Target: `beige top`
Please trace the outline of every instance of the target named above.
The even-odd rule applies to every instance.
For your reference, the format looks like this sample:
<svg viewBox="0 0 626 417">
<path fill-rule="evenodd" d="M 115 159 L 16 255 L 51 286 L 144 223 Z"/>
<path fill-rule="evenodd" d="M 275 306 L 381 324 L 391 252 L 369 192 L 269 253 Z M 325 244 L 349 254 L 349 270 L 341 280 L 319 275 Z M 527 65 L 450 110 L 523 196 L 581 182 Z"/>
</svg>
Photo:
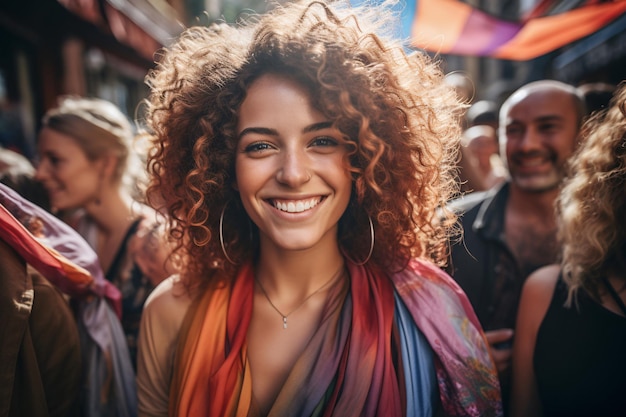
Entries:
<svg viewBox="0 0 626 417">
<path fill-rule="evenodd" d="M 159 284 L 146 301 L 142 315 L 138 344 L 137 375 L 138 405 L 138 417 L 168 417 L 169 392 L 173 369 L 173 364 L 178 341 L 179 331 L 186 313 L 191 303 L 191 299 L 177 276 L 172 276 Z"/>
</svg>

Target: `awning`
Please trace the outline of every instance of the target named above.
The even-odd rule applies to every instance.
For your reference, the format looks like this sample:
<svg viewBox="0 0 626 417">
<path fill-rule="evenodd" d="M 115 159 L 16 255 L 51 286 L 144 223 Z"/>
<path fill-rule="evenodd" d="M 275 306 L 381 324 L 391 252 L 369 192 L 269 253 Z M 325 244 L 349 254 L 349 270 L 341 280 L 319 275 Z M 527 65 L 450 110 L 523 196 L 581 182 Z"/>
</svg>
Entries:
<svg viewBox="0 0 626 417">
<path fill-rule="evenodd" d="M 556 56 L 552 62 L 553 71 L 557 73 L 564 79 L 575 79 L 582 75 L 596 70 L 605 67 L 613 62 L 626 57 L 626 15 L 624 15 L 597 32 L 565 48 Z M 624 71 L 624 77 L 626 80 L 626 68 Z"/>
<path fill-rule="evenodd" d="M 58 0 L 65 8 L 106 32 L 111 33 L 118 41 L 131 47 L 137 51 L 145 58 L 152 60 L 155 52 L 161 47 L 167 45 L 174 40 L 183 29 L 183 25 L 176 20 L 176 13 L 170 6 L 165 3 L 157 5 L 149 0 Z"/>
</svg>

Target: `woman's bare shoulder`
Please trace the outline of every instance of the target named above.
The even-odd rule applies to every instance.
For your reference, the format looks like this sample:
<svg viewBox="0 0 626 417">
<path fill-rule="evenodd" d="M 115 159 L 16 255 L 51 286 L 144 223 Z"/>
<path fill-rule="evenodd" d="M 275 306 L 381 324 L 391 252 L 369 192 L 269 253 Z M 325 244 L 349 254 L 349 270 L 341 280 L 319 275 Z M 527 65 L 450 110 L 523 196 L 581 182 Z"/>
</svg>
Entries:
<svg viewBox="0 0 626 417">
<path fill-rule="evenodd" d="M 534 271 L 527 279 L 524 286 L 526 291 L 538 292 L 544 294 L 549 291 L 551 297 L 561 270 L 560 264 L 552 264 L 540 268 Z"/>
<path fill-rule="evenodd" d="M 178 275 L 172 275 L 157 285 L 145 302 L 143 315 L 157 319 L 160 324 L 166 326 L 171 326 L 175 329 L 179 328 L 192 300 L 189 293 Z"/>
<path fill-rule="evenodd" d="M 164 280 L 156 286 L 147 299 L 145 305 L 146 308 L 154 304 L 160 305 L 161 304 L 185 304 L 187 305 L 191 303 L 191 296 L 181 278 L 178 274 L 174 274 Z"/>
<path fill-rule="evenodd" d="M 522 292 L 518 314 L 518 327 L 522 327 L 522 323 L 526 323 L 536 330 L 543 319 L 551 302 L 560 272 L 560 265 L 556 264 L 552 264 L 538 269 L 529 276 L 524 284 Z"/>
</svg>

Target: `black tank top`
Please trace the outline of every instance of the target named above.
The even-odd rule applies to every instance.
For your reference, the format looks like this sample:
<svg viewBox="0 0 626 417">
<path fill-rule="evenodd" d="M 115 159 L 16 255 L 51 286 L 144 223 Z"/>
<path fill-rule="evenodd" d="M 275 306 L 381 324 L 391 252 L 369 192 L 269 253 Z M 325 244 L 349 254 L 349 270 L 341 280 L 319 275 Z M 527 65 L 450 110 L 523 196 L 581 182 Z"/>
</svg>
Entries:
<svg viewBox="0 0 626 417">
<path fill-rule="evenodd" d="M 566 284 L 559 277 L 551 304 L 539 329 L 534 354 L 534 367 L 539 393 L 544 411 L 544 416 L 591 417 L 609 417 L 626 416 L 626 319 L 604 308 L 581 290 L 578 294 L 578 309 L 573 302 L 571 308 L 566 308 L 564 304 L 567 296 Z"/>
</svg>

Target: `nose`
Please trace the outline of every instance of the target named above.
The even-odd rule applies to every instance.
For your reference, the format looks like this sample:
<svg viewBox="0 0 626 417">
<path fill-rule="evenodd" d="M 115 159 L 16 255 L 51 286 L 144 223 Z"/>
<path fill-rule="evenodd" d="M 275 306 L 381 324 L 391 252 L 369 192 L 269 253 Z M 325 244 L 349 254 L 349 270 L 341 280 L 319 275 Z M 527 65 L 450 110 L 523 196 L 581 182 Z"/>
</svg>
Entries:
<svg viewBox="0 0 626 417">
<path fill-rule="evenodd" d="M 540 145 L 541 141 L 540 136 L 535 130 L 531 128 L 527 128 L 524 132 L 520 139 L 518 143 L 518 148 L 523 151 L 527 152 L 529 151 L 536 150 Z"/>
<path fill-rule="evenodd" d="M 48 172 L 47 174 L 48 169 L 46 160 L 45 159 L 41 159 L 36 165 L 35 175 L 35 179 L 39 181 L 40 181 L 44 180 L 48 178 Z"/>
<path fill-rule="evenodd" d="M 297 187 L 307 182 L 311 179 L 310 163 L 309 158 L 304 150 L 291 150 L 286 152 L 281 160 L 281 165 L 277 172 L 276 178 L 278 182 L 293 188 Z"/>
</svg>

